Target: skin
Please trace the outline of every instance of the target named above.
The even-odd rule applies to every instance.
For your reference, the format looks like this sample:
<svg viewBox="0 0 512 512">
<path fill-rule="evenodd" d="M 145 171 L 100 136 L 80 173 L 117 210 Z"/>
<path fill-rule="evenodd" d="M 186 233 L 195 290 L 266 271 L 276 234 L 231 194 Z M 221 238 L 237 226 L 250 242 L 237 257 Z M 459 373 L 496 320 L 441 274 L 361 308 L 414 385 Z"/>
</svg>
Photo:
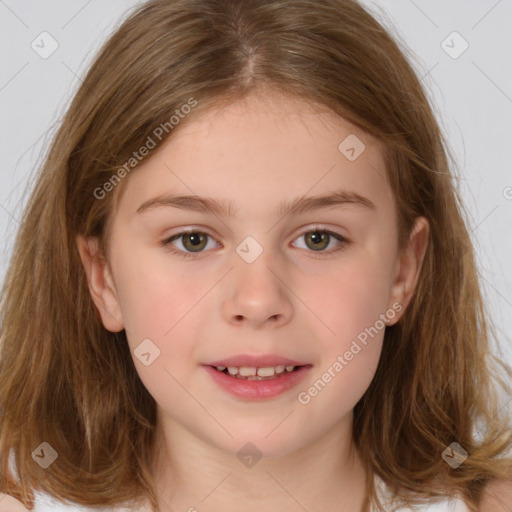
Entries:
<svg viewBox="0 0 512 512">
<path fill-rule="evenodd" d="M 480 512 L 510 512 L 512 509 L 512 479 L 505 481 L 493 481 L 487 486 L 482 496 Z"/>
<path fill-rule="evenodd" d="M 384 328 L 307 404 L 298 403 L 297 394 L 313 385 L 351 345 L 359 333 L 376 324 L 378 317 L 398 304 L 403 308 L 387 325 L 396 323 L 412 298 L 426 248 L 429 223 L 423 218 L 417 219 L 408 246 L 400 253 L 397 243 L 397 215 L 393 195 L 386 179 L 381 143 L 338 116 L 313 110 L 308 103 L 275 93 L 262 98 L 255 95 L 224 108 L 204 112 L 180 127 L 152 158 L 140 165 L 126 180 L 118 208 L 109 225 L 108 258 L 99 253 L 96 239 L 77 239 L 92 295 L 106 329 L 114 332 L 126 329 L 130 350 L 140 378 L 158 405 L 157 476 L 162 510 L 235 511 L 243 502 L 245 510 L 320 511 L 359 511 L 363 502 L 365 475 L 352 441 L 352 409 L 371 383 L 381 352 Z M 304 382 L 281 396 L 256 402 L 232 397 L 218 387 L 204 369 L 202 364 L 241 353 L 258 355 L 272 353 L 313 364 Z M 162 206 L 137 214 L 139 205 L 165 192 L 189 194 L 233 201 L 239 213 L 232 218 Z M 348 190 L 370 199 L 375 209 L 349 204 L 301 214 L 278 215 L 279 204 L 304 196 L 324 195 L 335 190 Z M 201 252 L 184 259 L 158 243 L 186 228 L 194 228 L 211 236 Z M 334 237 L 318 252 L 305 235 L 319 225 L 344 237 L 350 242 L 340 251 L 332 252 L 340 243 Z M 349 161 L 337 148 L 342 140 L 354 133 L 367 147 L 355 161 Z M 253 263 L 246 263 L 235 250 L 247 236 L 253 237 L 264 251 Z M 132 352 L 147 337 L 159 348 L 161 354 L 147 367 Z M 262 453 L 262 459 L 250 469 L 242 464 L 236 454 L 249 441 Z M 183 237 L 170 244 L 179 252 L 191 247 Z"/>
</svg>

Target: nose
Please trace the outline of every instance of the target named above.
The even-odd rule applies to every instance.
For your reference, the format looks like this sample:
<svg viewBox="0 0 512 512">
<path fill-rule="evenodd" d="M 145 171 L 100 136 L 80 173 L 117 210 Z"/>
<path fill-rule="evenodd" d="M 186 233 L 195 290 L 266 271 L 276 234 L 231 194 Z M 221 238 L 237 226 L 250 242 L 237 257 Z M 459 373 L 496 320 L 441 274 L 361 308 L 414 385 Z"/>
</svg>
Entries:
<svg viewBox="0 0 512 512">
<path fill-rule="evenodd" d="M 235 262 L 235 267 L 229 277 L 229 284 L 222 307 L 224 319 L 230 324 L 238 326 L 245 325 L 254 329 L 277 328 L 287 324 L 292 319 L 294 310 L 293 305 L 290 299 L 293 295 L 285 272 L 281 275 L 264 252 L 257 260 L 251 263 L 247 263 L 241 259 Z"/>
</svg>

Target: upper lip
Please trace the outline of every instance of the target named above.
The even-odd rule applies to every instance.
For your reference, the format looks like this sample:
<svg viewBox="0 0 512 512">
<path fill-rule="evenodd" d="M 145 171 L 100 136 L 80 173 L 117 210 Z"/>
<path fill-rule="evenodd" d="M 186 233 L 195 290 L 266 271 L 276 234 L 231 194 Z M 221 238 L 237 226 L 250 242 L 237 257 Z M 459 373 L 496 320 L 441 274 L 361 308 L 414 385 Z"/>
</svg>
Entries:
<svg viewBox="0 0 512 512">
<path fill-rule="evenodd" d="M 300 362 L 287 358 L 271 354 L 258 356 L 241 354 L 205 364 L 209 366 L 240 367 L 252 367 L 257 368 L 281 366 L 302 366 L 309 363 Z"/>
</svg>

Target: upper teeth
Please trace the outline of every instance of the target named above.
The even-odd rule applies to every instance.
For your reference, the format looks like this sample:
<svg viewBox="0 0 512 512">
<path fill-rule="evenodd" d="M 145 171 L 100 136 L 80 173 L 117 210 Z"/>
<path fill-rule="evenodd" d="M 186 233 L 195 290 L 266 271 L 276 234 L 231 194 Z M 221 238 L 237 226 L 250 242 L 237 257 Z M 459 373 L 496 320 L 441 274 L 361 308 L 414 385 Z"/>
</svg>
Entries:
<svg viewBox="0 0 512 512">
<path fill-rule="evenodd" d="M 280 374 L 285 371 L 292 372 L 296 366 L 288 366 L 280 365 L 275 367 L 264 367 L 260 368 L 252 367 L 227 367 L 228 371 L 230 375 L 235 375 L 239 374 L 240 376 L 247 377 L 251 376 L 270 377 L 276 374 Z M 216 369 L 222 371 L 226 369 L 226 367 L 222 366 L 217 366 Z"/>
</svg>

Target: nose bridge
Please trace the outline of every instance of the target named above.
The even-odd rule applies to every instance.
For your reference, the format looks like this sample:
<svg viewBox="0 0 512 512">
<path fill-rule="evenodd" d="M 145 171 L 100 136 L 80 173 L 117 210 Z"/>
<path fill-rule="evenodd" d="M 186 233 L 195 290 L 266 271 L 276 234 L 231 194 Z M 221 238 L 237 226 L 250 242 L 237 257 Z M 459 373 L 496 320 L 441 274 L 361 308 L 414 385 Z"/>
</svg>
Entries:
<svg viewBox="0 0 512 512">
<path fill-rule="evenodd" d="M 273 249 L 267 245 L 264 247 L 251 236 L 245 239 L 237 246 L 234 257 L 234 267 L 235 292 L 238 294 L 242 293 L 248 297 L 263 294 L 268 298 L 279 291 L 280 283 L 276 276 L 278 264 L 276 256 L 273 252 Z"/>
<path fill-rule="evenodd" d="M 242 320 L 255 326 L 263 324 L 268 321 L 274 321 L 286 322 L 291 318 L 292 306 L 283 278 L 280 274 L 279 258 L 271 247 L 265 247 L 252 236 L 248 236 L 236 247 L 232 262 L 234 267 L 231 276 L 231 285 L 224 299 L 224 312 L 227 321 L 238 323 Z M 270 237 L 264 238 L 267 242 Z"/>
</svg>

